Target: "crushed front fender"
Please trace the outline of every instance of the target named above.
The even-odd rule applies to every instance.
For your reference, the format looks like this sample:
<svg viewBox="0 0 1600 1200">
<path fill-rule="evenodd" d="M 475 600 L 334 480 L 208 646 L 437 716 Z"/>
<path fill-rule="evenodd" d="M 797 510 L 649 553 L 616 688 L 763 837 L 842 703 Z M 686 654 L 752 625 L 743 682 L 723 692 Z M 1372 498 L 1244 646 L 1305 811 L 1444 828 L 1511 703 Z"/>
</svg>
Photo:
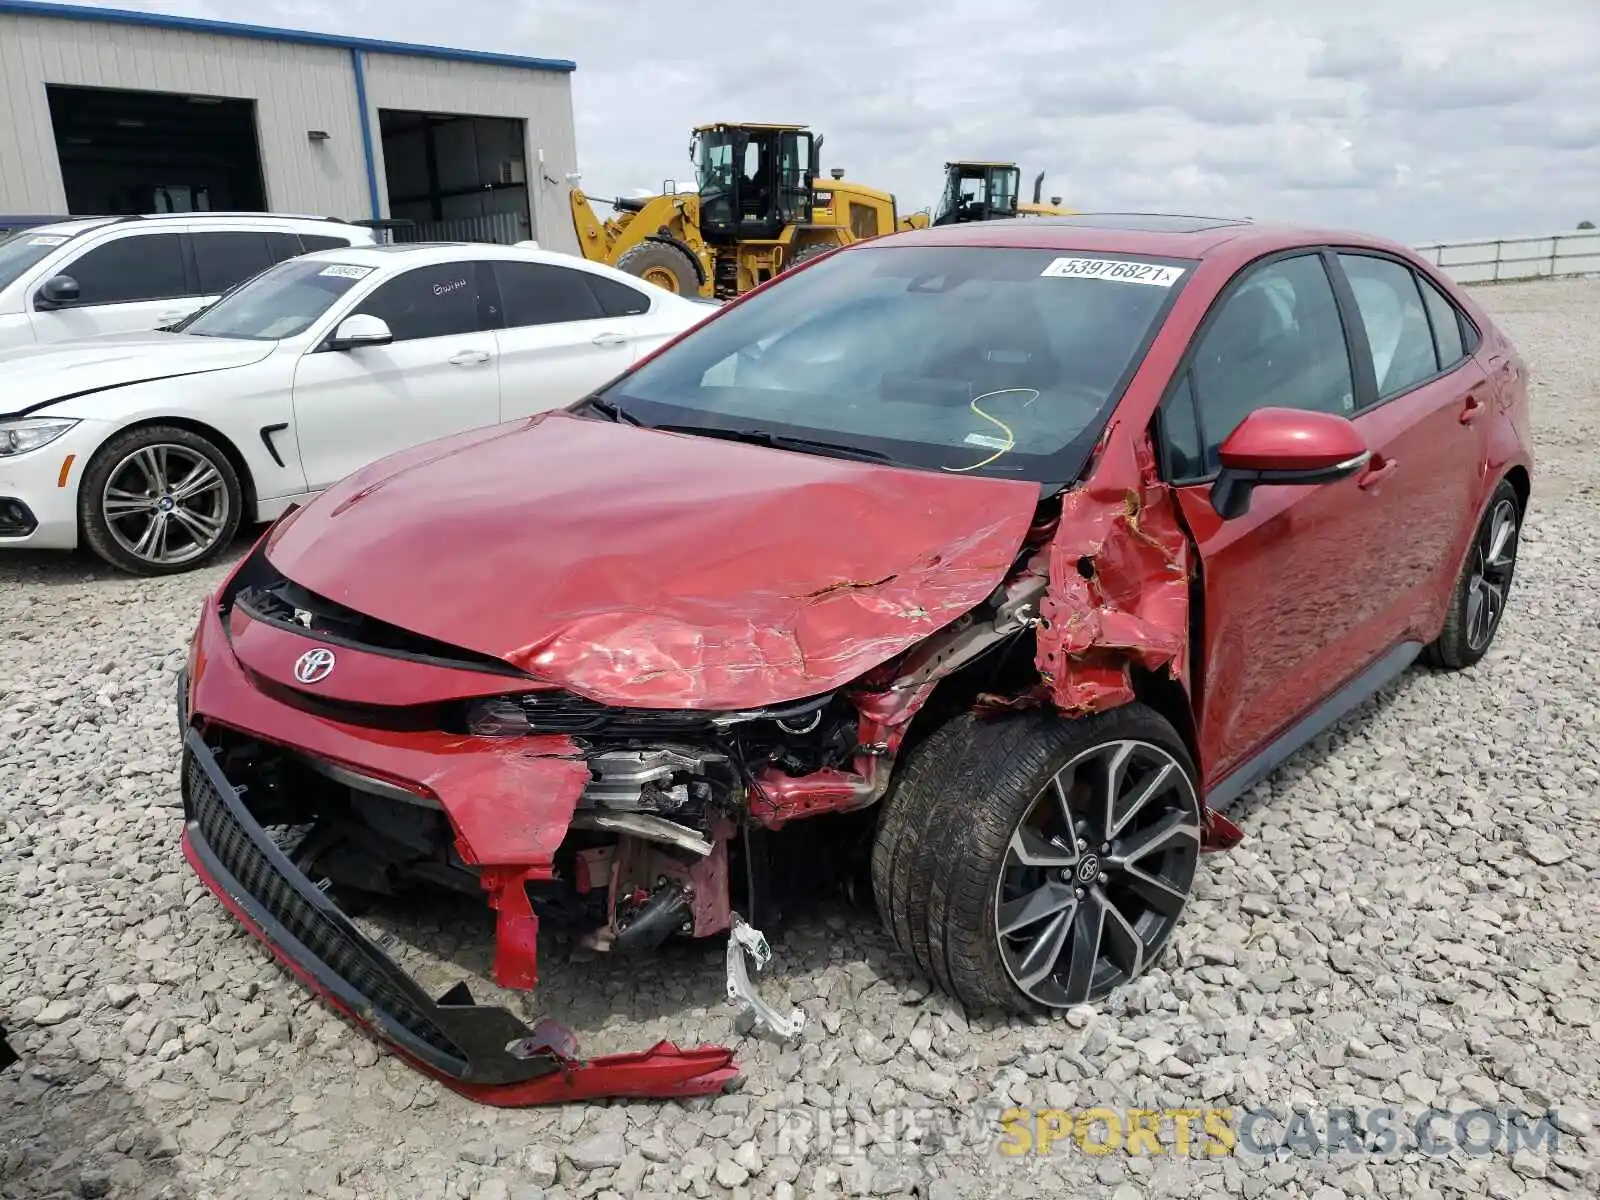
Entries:
<svg viewBox="0 0 1600 1200">
<path fill-rule="evenodd" d="M 1037 636 L 1039 671 L 1057 707 L 1071 715 L 1099 711 L 1127 703 L 1135 697 L 1130 667 L 1165 671 L 1188 688 L 1190 545 L 1167 488 L 1156 475 L 1153 456 L 1146 439 L 1115 438 L 1087 483 L 1065 496 L 1059 526 L 1048 552 L 1049 585 L 1040 609 L 1043 621 Z"/>
<path fill-rule="evenodd" d="M 223 903 L 304 984 L 348 1018 L 367 1029 L 408 1062 L 476 1101 L 503 1106 L 525 1106 L 609 1097 L 665 1098 L 712 1094 L 725 1088 L 738 1074 L 729 1049 L 710 1045 L 686 1050 L 664 1041 L 645 1051 L 582 1060 L 572 1033 L 548 1020 L 530 1028 L 506 1009 L 476 1005 L 463 983 L 434 1000 L 288 859 L 249 812 L 197 731 L 186 730 L 183 756 L 184 854 L 200 878 Z"/>
</svg>

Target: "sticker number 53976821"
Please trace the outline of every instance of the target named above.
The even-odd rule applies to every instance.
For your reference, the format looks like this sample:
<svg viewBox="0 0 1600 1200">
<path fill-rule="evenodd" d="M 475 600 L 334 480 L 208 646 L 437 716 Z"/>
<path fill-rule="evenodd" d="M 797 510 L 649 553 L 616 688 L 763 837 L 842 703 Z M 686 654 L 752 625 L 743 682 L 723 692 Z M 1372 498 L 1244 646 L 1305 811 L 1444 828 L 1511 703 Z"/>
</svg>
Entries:
<svg viewBox="0 0 1600 1200">
<path fill-rule="evenodd" d="M 1105 260 L 1076 257 L 1062 257 L 1052 261 L 1040 274 L 1045 277 L 1087 278 L 1170 287 L 1184 274 L 1184 268 L 1120 260 Z"/>
</svg>

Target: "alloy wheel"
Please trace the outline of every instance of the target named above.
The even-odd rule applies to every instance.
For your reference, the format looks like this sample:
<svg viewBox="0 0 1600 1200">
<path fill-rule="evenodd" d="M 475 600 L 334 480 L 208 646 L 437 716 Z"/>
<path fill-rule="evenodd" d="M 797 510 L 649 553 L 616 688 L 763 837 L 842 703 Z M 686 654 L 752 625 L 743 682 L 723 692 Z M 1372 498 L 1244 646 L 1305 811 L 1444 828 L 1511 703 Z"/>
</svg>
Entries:
<svg viewBox="0 0 1600 1200">
<path fill-rule="evenodd" d="M 212 549 L 229 525 L 230 500 L 222 474 L 210 459 L 190 447 L 169 443 L 155 443 L 136 450 L 117 463 L 107 477 L 101 496 L 102 511 L 111 536 L 125 552 L 151 565 L 171 566 L 197 558 Z"/>
<path fill-rule="evenodd" d="M 1032 1000 L 1053 1009 L 1094 1000 L 1139 976 L 1158 956 L 1187 904 L 1197 867 L 1200 843 L 1199 802 L 1185 769 L 1165 750 L 1145 741 L 1120 740 L 1098 744 L 1060 768 L 1033 799 L 1012 834 L 997 885 L 995 931 L 1002 960 L 1013 983 Z"/>
<path fill-rule="evenodd" d="M 1519 535 L 1518 512 L 1512 499 L 1500 499 L 1483 523 L 1474 544 L 1466 598 L 1466 639 L 1471 650 L 1478 652 L 1487 646 L 1505 610 L 1507 597 L 1515 567 Z"/>
</svg>

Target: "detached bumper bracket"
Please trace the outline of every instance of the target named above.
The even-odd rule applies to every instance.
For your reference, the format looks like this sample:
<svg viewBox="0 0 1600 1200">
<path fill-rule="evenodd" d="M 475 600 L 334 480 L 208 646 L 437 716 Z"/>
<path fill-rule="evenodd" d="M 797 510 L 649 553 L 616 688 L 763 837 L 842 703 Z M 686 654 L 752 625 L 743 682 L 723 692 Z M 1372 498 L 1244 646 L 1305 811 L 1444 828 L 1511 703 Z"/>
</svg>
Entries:
<svg viewBox="0 0 1600 1200">
<path fill-rule="evenodd" d="M 768 1031 L 780 1041 L 788 1041 L 799 1037 L 805 1025 L 806 1012 L 797 1006 L 787 1015 L 781 1014 L 762 999 L 746 967 L 746 953 L 752 959 L 759 973 L 771 960 L 771 951 L 763 934 L 745 922 L 739 914 L 733 913 L 726 951 L 726 992 L 729 1000 L 751 1016 L 755 1028 Z"/>
</svg>

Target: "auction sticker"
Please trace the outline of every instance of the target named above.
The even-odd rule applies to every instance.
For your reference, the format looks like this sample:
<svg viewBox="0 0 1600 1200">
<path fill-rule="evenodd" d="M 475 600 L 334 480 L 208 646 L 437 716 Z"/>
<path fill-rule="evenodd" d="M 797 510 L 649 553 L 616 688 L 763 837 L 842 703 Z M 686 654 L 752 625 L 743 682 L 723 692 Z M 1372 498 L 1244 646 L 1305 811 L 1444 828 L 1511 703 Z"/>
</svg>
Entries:
<svg viewBox="0 0 1600 1200">
<path fill-rule="evenodd" d="M 338 264 L 327 266 L 318 274 L 327 277 L 345 278 L 355 280 L 362 279 L 375 268 L 361 266 Z"/>
<path fill-rule="evenodd" d="M 973 445 L 989 449 L 1004 451 L 1011 449 L 1013 443 L 1005 439 L 979 433 L 968 433 L 963 440 L 966 444 Z"/>
<path fill-rule="evenodd" d="M 49 247 L 60 246 L 70 240 L 68 236 L 56 235 L 42 235 L 30 238 L 27 244 L 33 246 L 44 246 Z"/>
<path fill-rule="evenodd" d="M 1075 278 L 1088 278 L 1169 287 L 1178 281 L 1184 273 L 1184 268 L 1120 260 L 1106 260 L 1076 257 L 1055 258 L 1041 273 L 1041 277 Z"/>
</svg>

